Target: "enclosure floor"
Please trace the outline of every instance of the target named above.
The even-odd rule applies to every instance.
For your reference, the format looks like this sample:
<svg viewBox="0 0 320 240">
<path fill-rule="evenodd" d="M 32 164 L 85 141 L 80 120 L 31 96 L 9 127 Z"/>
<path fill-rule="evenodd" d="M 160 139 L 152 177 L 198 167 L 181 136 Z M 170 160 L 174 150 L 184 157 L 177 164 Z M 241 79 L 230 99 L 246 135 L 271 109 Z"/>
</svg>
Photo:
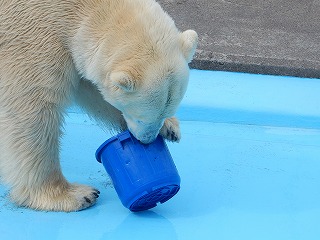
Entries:
<svg viewBox="0 0 320 240">
<path fill-rule="evenodd" d="M 179 143 L 167 143 L 181 177 L 181 189 L 177 195 L 167 202 L 145 212 L 133 213 L 122 206 L 102 165 L 95 160 L 94 154 L 99 145 L 110 136 L 103 131 L 83 114 L 71 111 L 66 123 L 62 144 L 61 161 L 64 174 L 69 181 L 88 184 L 100 190 L 101 194 L 96 205 L 83 211 L 68 213 L 36 211 L 17 207 L 8 200 L 8 189 L 3 186 L 0 187 L 0 240 L 33 239 L 70 239 L 155 239 L 164 240 L 179 239 L 183 240 L 194 239 L 245 239 L 282 239 L 318 239 L 320 235 L 320 130 L 315 127 L 284 126 L 222 122 L 191 120 L 186 117 L 181 122 L 183 140 Z M 192 78 L 203 73 L 193 72 Z M 248 76 L 237 74 L 232 76 Z M 188 92 L 187 97 L 193 94 Z M 235 82 L 240 80 L 235 78 Z"/>
</svg>

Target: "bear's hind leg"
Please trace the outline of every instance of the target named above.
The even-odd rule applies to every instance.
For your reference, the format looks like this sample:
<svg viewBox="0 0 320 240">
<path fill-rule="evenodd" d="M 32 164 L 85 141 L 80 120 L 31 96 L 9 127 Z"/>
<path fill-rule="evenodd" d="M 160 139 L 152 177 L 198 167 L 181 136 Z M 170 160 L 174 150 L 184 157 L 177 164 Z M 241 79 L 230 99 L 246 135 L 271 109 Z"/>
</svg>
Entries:
<svg viewBox="0 0 320 240">
<path fill-rule="evenodd" d="M 62 112 L 55 104 L 35 102 L 29 103 L 22 103 L 13 108 L 0 111 L 0 125 L 1 139 L 0 148 L 1 153 L 0 162 L 0 166 L 2 179 L 11 186 L 11 197 L 13 201 L 19 205 L 39 210 L 52 211 L 77 211 L 88 207 L 94 204 L 99 193 L 96 189 L 88 186 L 68 183 L 62 174 L 59 161 L 59 140 L 61 133 L 61 124 L 63 120 Z"/>
</svg>

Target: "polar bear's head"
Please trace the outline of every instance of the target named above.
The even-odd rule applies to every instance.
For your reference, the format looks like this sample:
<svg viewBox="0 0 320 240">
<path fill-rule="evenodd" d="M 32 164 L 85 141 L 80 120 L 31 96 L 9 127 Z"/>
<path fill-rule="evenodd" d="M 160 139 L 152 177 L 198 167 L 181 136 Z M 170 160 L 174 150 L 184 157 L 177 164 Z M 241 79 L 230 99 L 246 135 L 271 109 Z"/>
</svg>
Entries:
<svg viewBox="0 0 320 240">
<path fill-rule="evenodd" d="M 177 29 L 173 21 L 161 8 L 157 3 L 151 0 L 138 1 L 121 1 L 127 3 L 120 6 L 100 8 L 101 12 L 93 15 L 78 30 L 73 51 L 78 68 L 86 78 L 92 81 L 98 88 L 106 101 L 121 111 L 129 129 L 135 137 L 144 143 L 150 143 L 156 138 L 166 118 L 173 117 L 183 97 L 187 87 L 189 75 L 188 65 L 194 54 L 197 43 L 197 33 L 192 30 L 181 32 Z M 111 9 L 107 13 L 105 9 Z M 116 1 L 111 3 L 116 4 Z"/>
<path fill-rule="evenodd" d="M 162 52 L 157 52 L 154 48 L 153 57 L 147 56 L 137 59 L 134 57 L 124 64 L 119 64 L 109 75 L 102 92 L 106 100 L 122 112 L 128 127 L 132 134 L 143 143 L 148 143 L 153 141 L 157 136 L 166 118 L 173 117 L 185 93 L 188 84 L 189 72 L 188 63 L 191 59 L 195 50 L 197 39 L 197 34 L 191 30 L 187 30 L 179 35 L 178 41 L 167 49 L 162 49 Z"/>
</svg>

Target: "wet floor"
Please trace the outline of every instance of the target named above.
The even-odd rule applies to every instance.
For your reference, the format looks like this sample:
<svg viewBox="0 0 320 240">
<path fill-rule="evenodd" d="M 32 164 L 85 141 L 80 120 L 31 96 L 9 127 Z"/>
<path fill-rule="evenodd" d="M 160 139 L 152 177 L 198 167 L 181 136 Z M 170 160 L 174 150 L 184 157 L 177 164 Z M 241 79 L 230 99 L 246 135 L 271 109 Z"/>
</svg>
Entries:
<svg viewBox="0 0 320 240">
<path fill-rule="evenodd" d="M 197 71 L 192 70 L 189 89 L 178 113 L 181 119 L 182 139 L 179 144 L 167 144 L 181 176 L 181 191 L 167 202 L 151 210 L 139 213 L 133 213 L 123 207 L 102 165 L 95 160 L 94 152 L 109 136 L 87 117 L 75 108 L 71 109 L 66 122 L 65 133 L 62 144 L 61 161 L 64 174 L 69 181 L 89 184 L 99 189 L 101 193 L 96 206 L 83 211 L 70 213 L 41 212 L 15 207 L 7 198 L 7 188 L 0 186 L 0 239 L 134 239 L 246 239 L 317 239 L 320 235 L 320 120 L 320 109 L 319 80 L 252 75 L 236 73 L 212 72 Z"/>
</svg>

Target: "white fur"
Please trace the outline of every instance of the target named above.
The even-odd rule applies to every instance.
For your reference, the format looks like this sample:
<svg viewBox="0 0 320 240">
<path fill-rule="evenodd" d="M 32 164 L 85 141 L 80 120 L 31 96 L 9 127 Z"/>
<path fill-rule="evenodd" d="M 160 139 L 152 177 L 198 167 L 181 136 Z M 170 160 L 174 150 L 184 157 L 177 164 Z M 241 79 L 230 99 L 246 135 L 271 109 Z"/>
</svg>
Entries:
<svg viewBox="0 0 320 240">
<path fill-rule="evenodd" d="M 35 0 L 31 1 L 9 0 L 0 2 L 0 173 L 3 181 L 11 187 L 11 199 L 19 205 L 42 210 L 65 211 L 76 211 L 90 206 L 96 202 L 98 191 L 88 186 L 68 183 L 62 174 L 59 161 L 59 143 L 62 132 L 64 109 L 74 99 L 92 116 L 111 129 L 120 130 L 129 128 L 138 139 L 146 143 L 153 141 L 159 133 L 167 139 L 173 141 L 179 141 L 180 135 L 178 120 L 173 117 L 186 90 L 188 79 L 188 63 L 195 51 L 197 36 L 193 30 L 179 32 L 171 19 L 154 0 Z"/>
</svg>

